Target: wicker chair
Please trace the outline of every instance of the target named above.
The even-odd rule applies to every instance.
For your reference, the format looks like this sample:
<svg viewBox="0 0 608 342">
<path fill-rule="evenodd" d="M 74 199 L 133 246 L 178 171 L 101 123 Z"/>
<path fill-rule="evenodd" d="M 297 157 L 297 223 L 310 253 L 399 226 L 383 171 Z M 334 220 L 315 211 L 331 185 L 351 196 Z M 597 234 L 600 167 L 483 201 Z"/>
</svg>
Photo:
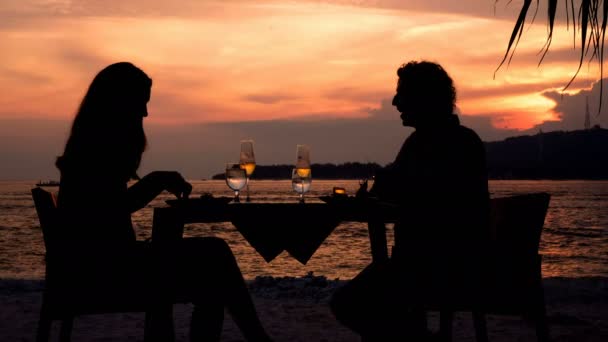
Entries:
<svg viewBox="0 0 608 342">
<path fill-rule="evenodd" d="M 61 320 L 61 326 L 58 339 L 63 342 L 70 341 L 74 318 L 81 315 L 129 312 L 146 312 L 144 339 L 148 341 L 173 341 L 174 337 L 172 317 L 172 305 L 166 305 L 161 308 L 157 305 L 150 305 L 138 303 L 118 302 L 107 302 L 101 303 L 93 301 L 89 302 L 80 298 L 77 303 L 69 298 L 69 286 L 62 274 L 61 255 L 64 244 L 57 222 L 57 203 L 54 195 L 40 187 L 32 188 L 32 194 L 43 235 L 46 251 L 46 266 L 45 285 L 39 319 L 36 341 L 41 342 L 49 341 L 52 320 Z"/>
<path fill-rule="evenodd" d="M 462 298 L 454 298 L 445 304 L 435 302 L 427 306 L 428 311 L 440 311 L 440 335 L 443 341 L 451 341 L 453 315 L 455 311 L 468 311 L 472 312 L 477 342 L 487 342 L 488 338 L 485 314 L 521 316 L 534 323 L 538 342 L 549 342 L 549 333 L 547 323 L 541 269 L 541 256 L 538 252 L 541 234 L 551 195 L 544 193 L 533 193 L 501 198 L 491 199 L 491 222 L 490 227 L 491 239 L 490 244 L 486 250 L 487 255 L 480 255 L 479 258 L 485 258 L 481 289 L 472 301 L 463 303 Z M 373 262 L 385 262 L 388 258 L 388 249 L 386 245 L 385 227 L 380 219 L 368 222 Z"/>
</svg>

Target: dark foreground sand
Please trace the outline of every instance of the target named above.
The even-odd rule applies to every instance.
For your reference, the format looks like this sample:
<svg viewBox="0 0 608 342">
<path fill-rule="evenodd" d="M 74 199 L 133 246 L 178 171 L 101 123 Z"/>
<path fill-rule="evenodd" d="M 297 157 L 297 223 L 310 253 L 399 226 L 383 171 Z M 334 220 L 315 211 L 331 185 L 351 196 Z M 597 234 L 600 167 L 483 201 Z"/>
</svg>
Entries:
<svg viewBox="0 0 608 342">
<path fill-rule="evenodd" d="M 251 283 L 252 293 L 262 320 L 270 333 L 278 341 L 359 341 L 357 336 L 337 323 L 328 308 L 326 303 L 333 290 L 343 282 L 327 281 L 322 277 L 307 277 L 298 278 L 261 278 Z M 545 280 L 547 307 L 551 333 L 554 341 L 608 341 L 608 278 L 550 278 Z M 0 280 L 0 341 L 34 341 L 43 284 L 39 281 L 22 280 Z M 142 341 L 144 314 L 130 313 L 79 317 L 75 321 L 72 341 Z M 488 322 L 491 341 L 535 341 L 534 329 L 517 317 L 489 316 Z M 177 341 L 188 341 L 188 325 L 191 309 L 190 305 L 175 305 L 175 319 Z M 454 341 L 474 341 L 472 322 L 468 313 L 458 314 L 454 325 Z M 222 341 L 241 341 L 242 337 L 227 314 Z M 431 314 L 431 328 L 437 328 L 436 315 Z M 53 337 L 58 337 L 56 328 Z"/>
</svg>

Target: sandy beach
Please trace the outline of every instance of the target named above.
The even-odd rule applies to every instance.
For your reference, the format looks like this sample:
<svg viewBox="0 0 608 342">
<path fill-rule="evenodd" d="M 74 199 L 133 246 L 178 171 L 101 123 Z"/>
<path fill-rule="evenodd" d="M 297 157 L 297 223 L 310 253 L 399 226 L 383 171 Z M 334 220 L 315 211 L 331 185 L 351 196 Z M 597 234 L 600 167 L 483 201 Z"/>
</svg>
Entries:
<svg viewBox="0 0 608 342">
<path fill-rule="evenodd" d="M 335 321 L 327 305 L 331 293 L 344 282 L 339 280 L 329 281 L 323 277 L 307 276 L 296 278 L 259 278 L 249 284 L 261 318 L 271 335 L 278 341 L 359 341 L 358 337 Z M 553 341 L 608 341 L 608 278 L 546 278 L 545 283 L 548 317 Z M 0 341 L 34 341 L 43 282 L 35 280 L 1 280 L 0 285 Z M 73 334 L 73 341 L 143 341 L 144 313 L 126 313 L 89 316 L 76 318 Z M 535 341 L 534 329 L 517 317 L 488 316 L 488 328 L 491 341 Z M 174 316 L 176 331 L 176 341 L 188 341 L 188 327 L 191 309 L 191 305 L 176 305 Z M 474 341 L 472 322 L 468 313 L 458 313 L 454 325 L 454 341 Z M 242 341 L 242 336 L 227 314 L 221 341 Z M 437 314 L 430 313 L 430 329 L 437 329 Z M 56 339 L 58 329 L 55 323 L 53 332 Z"/>
</svg>

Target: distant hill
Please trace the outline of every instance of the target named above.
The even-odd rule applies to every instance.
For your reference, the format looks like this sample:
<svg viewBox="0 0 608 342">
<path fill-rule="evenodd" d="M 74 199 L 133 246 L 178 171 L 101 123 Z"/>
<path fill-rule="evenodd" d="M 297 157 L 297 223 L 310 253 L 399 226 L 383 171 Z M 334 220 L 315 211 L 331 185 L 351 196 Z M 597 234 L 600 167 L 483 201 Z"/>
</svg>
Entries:
<svg viewBox="0 0 608 342">
<path fill-rule="evenodd" d="M 608 130 L 596 127 L 588 130 L 571 131 L 567 132 L 561 131 L 542 133 L 530 136 L 521 136 L 508 138 L 502 141 L 492 142 L 485 142 L 489 179 L 608 179 Z M 375 163 L 359 163 L 355 162 L 340 164 L 315 164 L 311 165 L 313 178 L 318 179 L 354 179 L 371 178 L 382 166 Z M 258 165 L 255 170 L 252 179 L 290 179 L 293 165 L 284 164 L 266 166 Z M 224 179 L 224 174 L 216 174 L 212 179 Z"/>
<path fill-rule="evenodd" d="M 608 179 L 608 130 L 596 127 L 591 129 L 565 132 L 561 131 L 542 133 L 530 136 L 521 136 L 509 138 L 502 141 L 485 143 L 489 176 L 494 179 Z"/>
</svg>

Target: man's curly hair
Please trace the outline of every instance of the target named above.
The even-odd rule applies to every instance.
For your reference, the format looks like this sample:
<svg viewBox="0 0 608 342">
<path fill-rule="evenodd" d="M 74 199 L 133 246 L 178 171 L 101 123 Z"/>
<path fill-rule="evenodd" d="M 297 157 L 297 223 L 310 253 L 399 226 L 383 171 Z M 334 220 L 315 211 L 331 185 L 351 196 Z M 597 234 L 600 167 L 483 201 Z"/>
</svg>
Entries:
<svg viewBox="0 0 608 342">
<path fill-rule="evenodd" d="M 427 61 L 410 61 L 400 67 L 397 71 L 399 78 L 399 86 L 404 81 L 408 86 L 408 92 L 420 102 L 426 104 L 427 109 L 438 112 L 435 114 L 444 114 L 448 115 L 454 113 L 456 98 L 456 90 L 454 86 L 453 81 L 448 74 L 439 64 Z"/>
</svg>

